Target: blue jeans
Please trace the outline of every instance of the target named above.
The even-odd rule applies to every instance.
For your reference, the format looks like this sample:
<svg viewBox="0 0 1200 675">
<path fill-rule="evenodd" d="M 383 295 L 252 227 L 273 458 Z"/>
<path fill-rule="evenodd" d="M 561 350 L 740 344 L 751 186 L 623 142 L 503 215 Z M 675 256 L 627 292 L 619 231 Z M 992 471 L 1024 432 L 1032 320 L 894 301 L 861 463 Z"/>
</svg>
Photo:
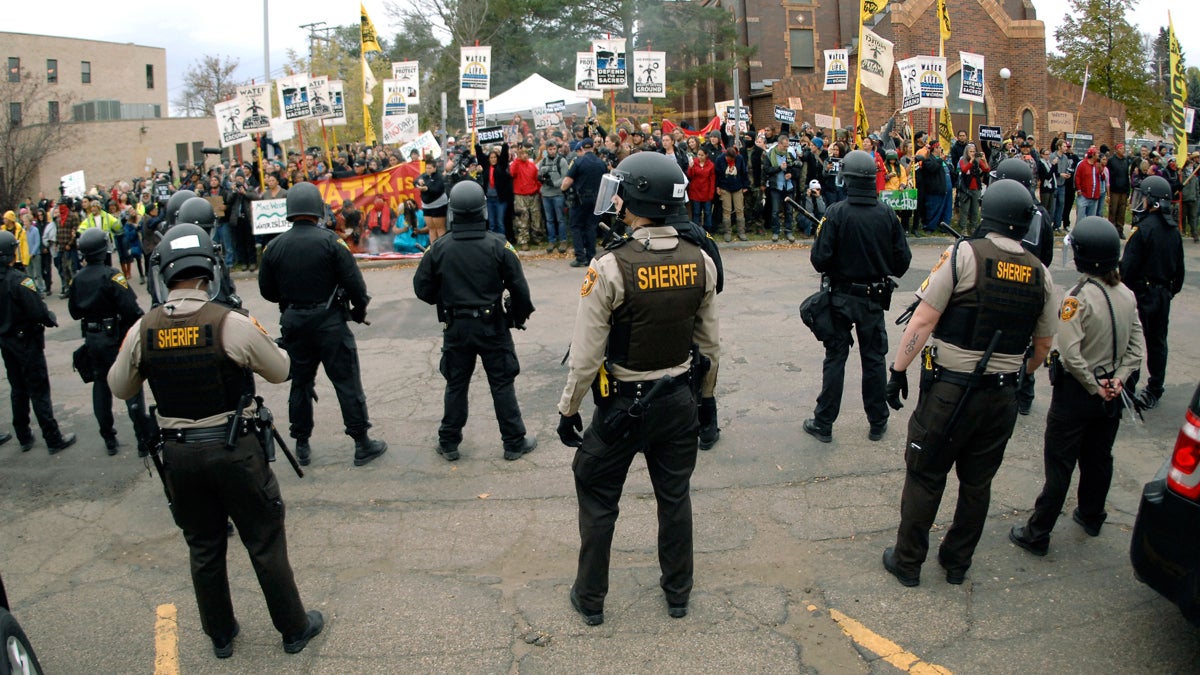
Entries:
<svg viewBox="0 0 1200 675">
<path fill-rule="evenodd" d="M 543 195 L 542 202 L 546 223 L 548 244 L 567 241 L 567 225 L 565 221 L 565 199 L 563 195 L 547 197 Z"/>
<path fill-rule="evenodd" d="M 791 233 L 793 229 L 793 212 L 791 204 L 785 201 L 789 193 L 772 188 L 768 190 L 771 207 L 771 228 L 774 235 L 780 234 L 780 220 L 782 217 L 783 223 L 783 229 L 785 233 Z"/>
<path fill-rule="evenodd" d="M 507 209 L 507 203 L 498 198 L 488 197 L 486 201 L 488 221 L 488 230 L 505 236 L 505 217 Z"/>
<path fill-rule="evenodd" d="M 572 238 L 576 262 L 589 263 L 595 257 L 597 232 L 600 216 L 594 214 L 591 206 L 573 206 L 570 210 L 570 218 Z"/>
<path fill-rule="evenodd" d="M 1061 229 L 1063 224 L 1063 212 L 1065 201 L 1065 186 L 1059 185 L 1055 190 L 1055 197 L 1053 213 L 1052 212 L 1053 228 L 1056 230 Z"/>
<path fill-rule="evenodd" d="M 928 232 L 937 231 L 939 222 L 951 223 L 953 211 L 952 194 L 943 194 L 941 195 L 926 195 L 924 229 Z"/>
<path fill-rule="evenodd" d="M 214 231 L 213 242 L 221 246 L 224 258 L 224 263 L 227 269 L 232 269 L 235 263 L 236 255 L 234 248 L 231 229 L 228 223 L 223 222 L 218 224 Z"/>
<path fill-rule="evenodd" d="M 1076 222 L 1085 217 L 1098 215 L 1098 211 L 1100 199 L 1091 199 L 1082 195 L 1077 192 L 1076 199 Z"/>
<path fill-rule="evenodd" d="M 715 232 L 713 221 L 713 204 L 711 200 L 704 202 L 691 202 L 691 215 L 693 222 L 700 226 L 707 232 L 711 233 Z"/>
</svg>

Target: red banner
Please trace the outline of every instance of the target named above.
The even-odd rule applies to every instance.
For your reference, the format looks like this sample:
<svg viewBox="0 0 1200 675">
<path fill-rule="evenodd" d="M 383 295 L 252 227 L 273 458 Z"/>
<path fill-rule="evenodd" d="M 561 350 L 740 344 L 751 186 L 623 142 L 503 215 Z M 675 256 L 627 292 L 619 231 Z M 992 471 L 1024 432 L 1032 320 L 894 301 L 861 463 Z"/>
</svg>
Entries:
<svg viewBox="0 0 1200 675">
<path fill-rule="evenodd" d="M 412 199 L 420 206 L 420 194 L 415 185 L 416 180 L 424 171 L 424 162 L 408 162 L 393 168 L 372 174 L 314 182 L 320 191 L 324 200 L 333 210 L 336 217 L 344 201 L 351 200 L 363 215 L 362 222 L 365 226 L 371 213 L 376 210 L 375 198 L 382 198 L 394 214 L 402 213 L 404 200 Z M 355 253 L 361 253 L 366 244 L 366 238 L 360 233 L 343 232 L 335 228 Z"/>
</svg>

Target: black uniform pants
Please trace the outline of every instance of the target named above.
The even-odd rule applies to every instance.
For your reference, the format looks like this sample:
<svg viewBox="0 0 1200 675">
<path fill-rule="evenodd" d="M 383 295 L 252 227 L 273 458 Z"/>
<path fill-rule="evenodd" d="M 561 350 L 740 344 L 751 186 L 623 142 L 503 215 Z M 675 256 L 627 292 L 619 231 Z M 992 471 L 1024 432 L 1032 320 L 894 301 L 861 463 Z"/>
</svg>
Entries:
<svg viewBox="0 0 1200 675">
<path fill-rule="evenodd" d="M 1105 503 L 1113 473 L 1112 447 L 1119 428 L 1120 418 L 1110 414 L 1119 411 L 1111 403 L 1107 406 L 1099 395 L 1090 394 L 1070 374 L 1065 374 L 1053 390 L 1044 438 L 1045 482 L 1025 531 L 1029 539 L 1038 542 L 1047 541 L 1064 505 L 1076 463 L 1079 467 L 1078 506 L 1081 518 L 1090 525 L 1101 526 L 1106 519 Z"/>
<path fill-rule="evenodd" d="M 281 332 L 286 350 L 292 360 L 292 376 L 289 403 L 290 434 L 295 439 L 309 439 L 314 426 L 312 393 L 318 365 L 323 366 L 326 375 L 333 384 L 342 414 L 346 434 L 355 437 L 365 434 L 370 427 L 365 396 L 362 386 L 356 342 L 339 308 L 308 310 L 289 309 L 281 316 Z"/>
<path fill-rule="evenodd" d="M 629 408 L 633 402 L 632 398 L 612 397 L 609 403 L 598 406 L 572 463 L 579 508 L 579 526 L 581 543 L 575 589 L 583 605 L 590 609 L 602 609 L 607 592 L 612 540 L 624 483 L 633 458 L 639 452 L 643 452 L 657 503 L 658 529 L 658 554 L 661 572 L 660 583 L 669 603 L 687 603 L 693 583 L 692 515 L 690 497 L 690 478 L 695 467 L 699 424 L 696 403 L 685 382 L 673 390 L 665 391 L 650 404 L 641 422 L 635 422 L 628 437 L 606 446 L 597 433 L 612 410 Z"/>
<path fill-rule="evenodd" d="M 107 382 L 107 373 L 114 363 L 119 351 L 120 341 L 117 337 L 100 334 L 88 334 L 85 339 L 93 364 L 93 386 L 92 395 L 93 411 L 99 425 L 101 437 L 107 439 L 116 437 L 115 421 L 112 409 L 112 393 Z M 143 391 L 139 390 L 135 396 L 126 400 L 125 404 L 139 444 L 143 443 L 142 432 L 144 427 L 139 416 L 145 417 L 145 403 Z"/>
<path fill-rule="evenodd" d="M 1135 295 L 1138 302 L 1138 315 L 1143 328 L 1146 356 L 1146 362 L 1148 378 L 1144 389 L 1160 398 L 1164 392 L 1168 347 L 1167 341 L 1171 296 L 1169 289 L 1159 286 L 1150 286 L 1137 285 L 1137 291 Z"/>
<path fill-rule="evenodd" d="M 48 372 L 44 351 L 44 333 L 39 328 L 25 332 L 22 336 L 0 337 L 0 349 L 9 382 L 13 427 L 19 441 L 26 443 L 32 440 L 30 412 L 31 407 L 41 429 L 43 438 L 48 445 L 57 445 L 62 437 L 53 413 Z"/>
<path fill-rule="evenodd" d="M 598 226 L 601 218 L 593 213 L 593 207 L 591 201 L 571 206 L 569 217 L 572 241 L 574 248 L 575 258 L 577 262 L 589 263 L 595 257 Z"/>
<path fill-rule="evenodd" d="M 991 482 L 1002 462 L 1005 448 L 1014 426 L 1017 414 L 1014 387 L 973 390 L 947 440 L 944 436 L 947 424 L 965 388 L 944 382 L 934 382 L 922 393 L 909 423 L 905 458 L 907 470 L 901 498 L 901 517 L 895 549 L 897 564 L 903 574 L 917 577 L 929 550 L 929 532 L 937 515 L 949 471 L 954 468 L 959 482 L 959 491 L 952 525 L 946 533 L 939 551 L 940 562 L 947 570 L 964 572 L 970 567 L 974 551 L 981 536 L 989 506 Z"/>
<path fill-rule="evenodd" d="M 284 636 L 298 635 L 307 627 L 307 620 L 288 558 L 285 527 L 285 510 L 276 478 L 268 466 L 256 438 L 250 435 L 241 438 L 233 451 L 226 449 L 224 440 L 201 443 L 165 442 L 162 453 L 174 520 L 182 530 L 189 548 L 191 573 L 203 629 L 208 636 L 218 640 L 229 639 L 236 624 L 227 575 L 227 521 L 232 518 L 263 592 L 275 628 Z"/>
<path fill-rule="evenodd" d="M 834 291 L 831 295 L 831 310 L 837 337 L 825 343 L 822 383 L 814 415 L 817 425 L 823 429 L 830 429 L 839 415 L 845 377 L 845 366 L 853 340 L 851 334 L 852 327 L 857 337 L 862 369 L 862 400 L 870 424 L 879 425 L 887 421 L 889 415 L 886 399 L 887 370 L 885 361 L 887 352 L 887 337 L 882 308 L 872 299 Z"/>
<path fill-rule="evenodd" d="M 439 441 L 456 445 L 462 441 L 462 430 L 468 418 L 468 392 L 477 359 L 481 360 L 488 380 L 496 416 L 505 449 L 516 449 L 521 445 L 526 433 L 515 392 L 515 379 L 520 370 L 510 331 L 497 323 L 504 318 L 494 315 L 488 318 L 454 318 L 444 333 L 442 354 L 439 369 L 446 381 L 443 418 L 439 430 Z"/>
</svg>

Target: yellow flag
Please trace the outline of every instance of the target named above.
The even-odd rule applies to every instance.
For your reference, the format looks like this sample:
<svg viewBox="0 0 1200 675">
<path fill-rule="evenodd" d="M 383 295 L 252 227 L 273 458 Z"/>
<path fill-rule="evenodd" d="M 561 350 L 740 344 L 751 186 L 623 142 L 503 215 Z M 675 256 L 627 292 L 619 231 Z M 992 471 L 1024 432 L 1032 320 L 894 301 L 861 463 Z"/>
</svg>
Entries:
<svg viewBox="0 0 1200 675">
<path fill-rule="evenodd" d="M 364 142 L 368 145 L 374 145 L 376 139 L 376 135 L 369 106 L 365 105 L 363 107 L 364 135 Z"/>
<path fill-rule="evenodd" d="M 1171 123 L 1175 133 L 1175 154 L 1181 156 L 1186 154 L 1188 129 L 1185 128 L 1187 91 L 1187 85 L 1180 45 L 1173 28 L 1173 23 L 1168 12 L 1169 20 L 1169 27 L 1168 40 L 1171 82 Z"/>
<path fill-rule="evenodd" d="M 368 15 L 364 5 L 360 3 L 361 19 L 361 50 L 363 54 L 374 51 L 383 51 L 378 41 L 375 28 Z"/>
<path fill-rule="evenodd" d="M 885 10 L 887 4 L 887 0 L 861 0 L 861 10 L 860 23 L 866 24 L 874 15 Z"/>
<path fill-rule="evenodd" d="M 855 111 L 855 142 L 858 147 L 862 147 L 862 140 L 869 135 L 871 131 L 862 97 L 860 88 L 856 88 Z"/>
<path fill-rule="evenodd" d="M 946 0 L 938 0 L 938 14 L 940 25 L 940 34 L 943 41 L 948 40 L 951 36 L 951 24 L 947 6 Z"/>
<path fill-rule="evenodd" d="M 938 125 L 938 138 L 943 148 L 949 149 L 953 145 L 955 135 L 949 109 L 947 107 L 941 109 Z"/>
</svg>

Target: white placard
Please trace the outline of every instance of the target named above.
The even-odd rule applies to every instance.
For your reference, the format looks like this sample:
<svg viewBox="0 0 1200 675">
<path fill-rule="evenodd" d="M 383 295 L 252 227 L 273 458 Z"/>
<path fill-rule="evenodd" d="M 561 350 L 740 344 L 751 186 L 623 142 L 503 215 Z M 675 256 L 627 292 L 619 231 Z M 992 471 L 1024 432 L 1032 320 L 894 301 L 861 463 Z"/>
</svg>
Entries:
<svg viewBox="0 0 1200 675">
<path fill-rule="evenodd" d="M 243 130 L 241 117 L 240 100 L 237 96 L 233 100 L 217 103 L 214 107 L 214 115 L 218 126 L 221 147 L 223 148 L 237 145 L 251 137 Z"/>
<path fill-rule="evenodd" d="M 596 64 L 595 55 L 591 52 L 576 52 L 575 92 L 579 95 L 591 98 L 603 98 L 603 92 L 596 86 Z"/>
<path fill-rule="evenodd" d="M 326 125 L 335 126 L 347 125 L 347 121 L 345 109 L 344 90 L 344 85 L 342 81 L 332 80 L 328 82 L 328 89 L 330 104 L 332 111 L 331 116 L 325 120 Z"/>
<path fill-rule="evenodd" d="M 382 84 L 383 89 L 383 113 L 384 117 L 407 114 L 408 108 L 407 102 L 403 92 L 404 86 L 396 80 L 392 79 L 385 79 Z"/>
<path fill-rule="evenodd" d="M 311 110 L 309 102 L 308 83 L 308 76 L 302 74 L 276 79 L 280 107 L 283 118 L 289 121 L 304 119 L 311 115 Z"/>
<path fill-rule="evenodd" d="M 403 159 L 407 160 L 413 150 L 418 150 L 420 158 L 425 158 L 426 154 L 432 156 L 435 160 L 441 157 L 442 153 L 441 148 L 432 132 L 426 131 L 414 140 L 401 146 L 399 150 Z"/>
<path fill-rule="evenodd" d="M 848 85 L 848 49 L 824 50 L 825 64 L 825 69 L 823 90 L 846 90 Z"/>
<path fill-rule="evenodd" d="M 665 52 L 646 51 L 642 52 L 634 51 L 633 56 L 633 63 L 634 97 L 664 98 L 667 96 L 666 83 L 666 57 Z"/>
<path fill-rule="evenodd" d="M 280 143 L 290 140 L 294 137 L 295 128 L 293 123 L 281 117 L 273 118 L 270 133 L 273 140 Z"/>
<path fill-rule="evenodd" d="M 626 42 L 624 38 L 615 39 L 593 40 L 592 51 L 596 58 L 596 74 L 597 88 L 603 90 L 624 89 L 628 87 L 627 81 Z"/>
<path fill-rule="evenodd" d="M 256 84 L 238 87 L 237 92 L 242 114 L 241 121 L 243 131 L 254 132 L 270 130 L 271 120 L 270 84 Z"/>
<path fill-rule="evenodd" d="M 901 112 L 906 113 L 921 107 L 920 77 L 920 62 L 914 57 L 900 61 L 896 64 L 900 77 L 902 90 L 901 101 Z"/>
<path fill-rule="evenodd" d="M 862 41 L 859 52 L 859 58 L 860 74 L 862 85 L 882 95 L 887 96 L 889 92 L 891 75 L 894 62 L 893 49 L 893 43 L 877 35 L 865 26 L 862 30 Z"/>
<path fill-rule="evenodd" d="M 252 208 L 252 226 L 254 235 L 277 234 L 290 230 L 292 223 L 287 220 L 286 198 L 279 199 L 257 200 L 251 202 Z"/>
<path fill-rule="evenodd" d="M 945 57 L 929 56 L 917 56 L 918 66 L 919 88 L 921 99 L 920 107 L 927 108 L 945 108 L 947 99 L 946 84 L 946 61 Z"/>
<path fill-rule="evenodd" d="M 311 117 L 317 119 L 323 119 L 332 116 L 333 111 L 328 90 L 329 77 L 325 76 L 314 76 L 309 79 L 309 97 Z"/>
<path fill-rule="evenodd" d="M 420 135 L 419 128 L 418 115 L 408 113 L 397 115 L 384 115 L 382 123 L 382 143 L 389 144 L 407 143 L 414 140 Z"/>
<path fill-rule="evenodd" d="M 814 114 L 814 123 L 816 127 L 823 129 L 836 129 L 841 128 L 841 122 L 840 118 L 831 117 L 831 116 L 818 113 Z"/>
<path fill-rule="evenodd" d="M 482 47 L 461 47 L 460 60 L 460 86 L 459 95 L 460 101 L 475 100 L 488 100 L 490 96 L 491 46 Z"/>
<path fill-rule="evenodd" d="M 966 52 L 960 52 L 961 80 L 959 97 L 963 100 L 984 103 L 984 91 L 985 59 L 983 55 Z"/>
<path fill-rule="evenodd" d="M 419 62 L 415 61 L 392 62 L 392 79 L 397 82 L 408 106 L 420 104 L 420 91 Z"/>
<path fill-rule="evenodd" d="M 86 184 L 84 171 L 79 170 L 61 177 L 60 181 L 63 187 L 65 196 L 75 198 L 82 198 L 86 192 Z"/>
</svg>

